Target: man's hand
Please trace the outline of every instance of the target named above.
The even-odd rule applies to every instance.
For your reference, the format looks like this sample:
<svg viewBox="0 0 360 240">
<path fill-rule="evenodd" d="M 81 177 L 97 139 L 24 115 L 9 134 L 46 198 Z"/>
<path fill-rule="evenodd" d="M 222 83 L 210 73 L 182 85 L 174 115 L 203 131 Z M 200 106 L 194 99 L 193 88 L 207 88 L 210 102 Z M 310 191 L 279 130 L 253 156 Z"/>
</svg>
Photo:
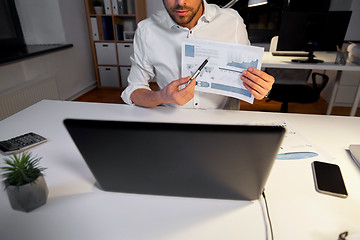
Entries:
<svg viewBox="0 0 360 240">
<path fill-rule="evenodd" d="M 166 87 L 159 91 L 151 91 L 147 89 L 138 89 L 133 92 L 130 97 L 132 102 L 137 105 L 147 107 L 153 107 L 162 104 L 172 104 L 183 105 L 190 101 L 194 97 L 194 93 L 195 89 L 196 79 L 193 79 L 187 86 L 180 90 L 179 91 L 179 86 L 184 84 L 189 81 L 190 77 L 186 77 L 170 82 Z"/>
<path fill-rule="evenodd" d="M 259 100 L 263 99 L 266 95 L 271 89 L 274 82 L 274 77 L 260 70 L 253 68 L 249 68 L 248 70 L 244 70 L 241 77 L 240 77 L 244 84 L 244 87 L 252 94 L 253 94 L 255 99 Z"/>
<path fill-rule="evenodd" d="M 184 88 L 180 90 L 179 91 L 179 86 L 186 83 L 190 80 L 190 77 L 184 77 L 186 78 L 182 78 L 173 81 L 160 91 L 162 101 L 166 104 L 172 104 L 183 105 L 190 101 L 194 96 L 194 95 L 196 80 L 194 79 Z"/>
</svg>

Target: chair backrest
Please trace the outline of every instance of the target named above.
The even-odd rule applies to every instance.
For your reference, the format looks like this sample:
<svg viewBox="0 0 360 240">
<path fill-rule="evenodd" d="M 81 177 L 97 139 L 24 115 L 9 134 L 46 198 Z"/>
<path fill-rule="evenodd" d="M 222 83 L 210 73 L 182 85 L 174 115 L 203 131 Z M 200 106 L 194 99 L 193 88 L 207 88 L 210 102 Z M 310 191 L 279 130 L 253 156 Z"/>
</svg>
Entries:
<svg viewBox="0 0 360 240">
<path fill-rule="evenodd" d="M 275 36 L 271 39 L 269 51 L 271 52 L 275 52 L 277 50 L 278 40 L 279 36 Z"/>
<path fill-rule="evenodd" d="M 284 84 L 295 85 L 293 84 L 302 85 L 307 85 L 309 80 L 310 75 L 312 70 L 306 69 L 288 69 L 270 68 L 266 68 L 266 72 L 271 75 L 275 78 L 275 83 L 278 84 Z"/>
<path fill-rule="evenodd" d="M 278 84 L 298 84 L 305 85 L 308 83 L 311 72 L 311 70 L 303 69 L 288 69 L 270 68 L 266 68 L 266 70 L 264 70 L 275 78 L 275 83 Z M 277 50 L 278 40 L 279 36 L 275 36 L 271 39 L 269 51 L 273 52 Z"/>
</svg>

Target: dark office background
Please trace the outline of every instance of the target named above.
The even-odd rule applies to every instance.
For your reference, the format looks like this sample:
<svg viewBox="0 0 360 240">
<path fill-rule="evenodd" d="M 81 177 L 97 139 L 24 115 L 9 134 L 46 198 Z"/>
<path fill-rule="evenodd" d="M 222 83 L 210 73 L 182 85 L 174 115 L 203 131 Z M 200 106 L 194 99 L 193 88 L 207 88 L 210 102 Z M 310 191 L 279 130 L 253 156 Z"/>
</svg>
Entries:
<svg viewBox="0 0 360 240">
<path fill-rule="evenodd" d="M 255 7 L 247 7 L 247 1 L 240 0 L 231 8 L 237 10 L 244 20 L 248 30 L 249 38 L 252 43 L 269 43 L 273 36 L 279 35 L 279 31 L 281 20 L 281 16 L 284 11 L 328 11 L 330 6 L 331 0 L 290 0 L 290 4 L 288 0 L 268 0 L 268 4 L 263 5 Z M 215 3 L 221 6 L 225 5 L 231 0 L 208 0 L 209 3 Z"/>
</svg>

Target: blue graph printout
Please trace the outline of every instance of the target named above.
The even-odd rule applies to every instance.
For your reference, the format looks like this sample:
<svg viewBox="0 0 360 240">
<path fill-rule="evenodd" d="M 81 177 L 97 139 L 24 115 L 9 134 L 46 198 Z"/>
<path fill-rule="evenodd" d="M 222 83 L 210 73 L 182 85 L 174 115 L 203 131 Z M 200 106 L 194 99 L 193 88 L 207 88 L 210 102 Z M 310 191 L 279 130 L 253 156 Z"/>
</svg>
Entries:
<svg viewBox="0 0 360 240">
<path fill-rule="evenodd" d="M 195 90 L 198 91 L 211 93 L 228 96 L 243 100 L 249 103 L 253 103 L 254 97 L 244 86 L 242 81 L 240 78 L 242 71 L 251 67 L 259 69 L 261 68 L 262 61 L 264 50 L 263 48 L 246 45 L 220 42 L 196 39 L 184 39 L 182 46 L 182 76 L 192 76 L 205 59 L 209 60 L 196 79 L 196 85 Z"/>
</svg>

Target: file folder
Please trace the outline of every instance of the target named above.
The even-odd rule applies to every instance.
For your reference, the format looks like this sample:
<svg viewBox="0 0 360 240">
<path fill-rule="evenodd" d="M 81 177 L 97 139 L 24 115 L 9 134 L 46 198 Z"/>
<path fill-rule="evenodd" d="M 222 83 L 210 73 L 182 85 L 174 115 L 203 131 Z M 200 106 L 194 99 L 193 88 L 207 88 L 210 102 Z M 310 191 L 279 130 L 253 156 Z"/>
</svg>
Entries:
<svg viewBox="0 0 360 240">
<path fill-rule="evenodd" d="M 97 41 L 98 39 L 99 41 L 99 35 L 97 21 L 96 17 L 90 17 L 91 25 L 93 40 Z"/>
<path fill-rule="evenodd" d="M 118 0 L 117 3 L 118 10 L 118 14 L 124 14 L 125 13 L 124 9 L 125 9 L 124 1 L 126 0 Z"/>
<path fill-rule="evenodd" d="M 127 2 L 127 13 L 130 14 L 135 14 L 135 11 L 134 0 L 126 0 Z"/>
<path fill-rule="evenodd" d="M 113 30 L 112 21 L 111 17 L 102 17 L 103 30 L 104 36 L 104 40 L 114 40 L 114 34 Z"/>
<path fill-rule="evenodd" d="M 112 0 L 112 5 L 113 13 L 114 15 L 119 14 L 118 7 L 118 0 Z"/>
<path fill-rule="evenodd" d="M 105 15 L 106 14 L 110 14 L 111 16 L 112 12 L 111 7 L 111 2 L 110 1 L 112 0 L 104 0 Z"/>
</svg>

